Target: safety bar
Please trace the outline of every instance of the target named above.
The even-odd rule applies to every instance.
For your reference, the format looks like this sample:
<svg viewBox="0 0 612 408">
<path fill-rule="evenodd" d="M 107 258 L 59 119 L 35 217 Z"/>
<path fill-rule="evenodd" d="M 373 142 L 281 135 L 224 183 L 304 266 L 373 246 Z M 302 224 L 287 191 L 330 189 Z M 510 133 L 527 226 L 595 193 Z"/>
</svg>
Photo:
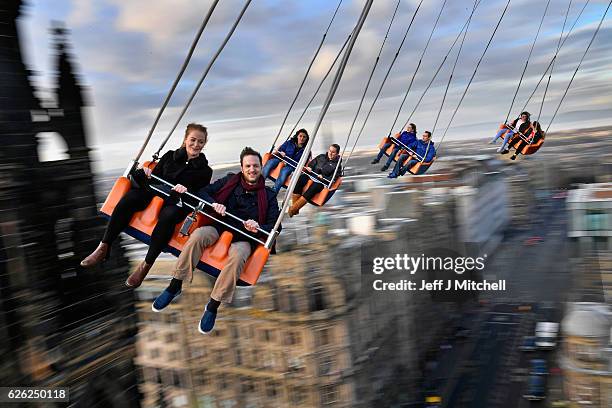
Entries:
<svg viewBox="0 0 612 408">
<path fill-rule="evenodd" d="M 263 245 L 266 243 L 244 232 L 225 222 L 214 217 L 209 214 L 202 211 L 198 209 L 198 207 L 182 201 L 182 205 L 186 206 L 192 209 L 192 210 L 196 210 L 200 213 L 240 233 L 249 238 L 254 240 Z M 150 188 L 156 191 L 169 197 L 170 195 L 169 193 L 161 189 L 151 185 Z M 206 201 L 200 200 L 205 203 L 208 204 Z M 269 233 L 263 231 L 267 234 Z M 225 214 L 232 215 L 227 213 Z M 257 229 L 262 231 L 259 228 Z"/>
<path fill-rule="evenodd" d="M 238 232 L 265 245 L 265 243 L 242 231 L 214 217 L 209 214 L 200 211 L 201 213 L 218 222 L 228 227 L 233 229 Z M 209 202 L 187 191 L 184 194 L 208 206 L 212 207 L 212 203 Z M 174 189 L 175 185 L 155 175 L 151 174 L 150 177 L 163 183 Z M 226 211 L 225 215 L 238 221 L 244 223 L 244 220 Z M 170 194 L 162 190 L 150 185 L 151 188 L 167 196 L 170 196 Z M 270 236 L 271 233 L 258 227 L 257 230 L 261 233 L 265 234 L 266 236 Z M 195 210 L 195 207 L 187 203 L 182 202 L 187 206 Z"/>
<path fill-rule="evenodd" d="M 301 169 L 309 178 L 315 182 L 322 184 L 321 179 L 331 185 L 333 183 L 327 179 L 323 176 L 317 173 L 309 171 L 305 168 Z M 289 157 L 284 157 L 273 152 L 272 155 L 295 169 L 296 169 L 297 165 L 297 161 L 296 161 Z M 290 163 L 288 159 L 294 163 Z"/>
<path fill-rule="evenodd" d="M 409 147 L 403 143 L 398 139 L 393 136 L 389 136 L 390 139 L 396 144 L 415 155 L 419 161 L 424 162 L 425 158 L 420 156 L 419 154 Z"/>
<path fill-rule="evenodd" d="M 508 123 L 504 123 L 504 126 L 508 129 L 514 132 L 514 134 L 516 134 L 524 141 L 529 144 L 531 144 L 533 139 L 532 137 L 531 140 L 525 135 L 519 131 L 515 131 L 513 127 L 509 124 Z"/>
</svg>

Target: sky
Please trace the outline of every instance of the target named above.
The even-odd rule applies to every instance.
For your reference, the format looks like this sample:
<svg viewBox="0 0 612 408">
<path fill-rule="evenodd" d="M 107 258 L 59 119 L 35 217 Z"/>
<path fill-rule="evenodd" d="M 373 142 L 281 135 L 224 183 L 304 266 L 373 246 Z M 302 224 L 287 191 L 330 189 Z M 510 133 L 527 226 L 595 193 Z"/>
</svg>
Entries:
<svg viewBox="0 0 612 408">
<path fill-rule="evenodd" d="M 124 168 L 139 150 L 213 0 L 28 0 L 19 23 L 24 58 L 42 98 L 50 94 L 56 76 L 50 29 L 54 21 L 61 21 L 69 31 L 70 51 L 87 98 L 86 125 L 97 171 Z M 204 151 L 212 165 L 238 161 L 239 150 L 248 145 L 263 152 L 269 150 L 278 132 L 284 116 L 339 1 L 304 0 L 253 0 L 244 16 L 164 150 L 179 147 L 187 122 L 198 122 L 209 128 L 209 141 Z M 442 136 L 504 8 L 507 0 L 481 0 L 474 14 L 434 132 L 434 142 L 491 137 L 506 116 L 546 5 L 546 1 L 511 0 L 508 10 L 446 135 Z M 409 118 L 420 131 L 432 129 L 444 96 L 458 48 L 447 52 L 470 14 L 473 2 L 454 0 L 440 0 L 424 0 L 357 145 L 359 149 L 373 149 L 389 131 L 414 74 L 414 81 L 393 131 L 398 131 Z M 376 0 L 357 40 L 338 90 L 315 141 L 314 152 L 321 152 L 331 141 L 346 146 L 348 133 L 398 0 Z M 550 131 L 609 125 L 612 121 L 612 30 L 611 9 L 591 47 L 552 125 Z M 143 157 L 148 160 L 172 127 L 199 78 L 241 10 L 243 0 L 223 0 L 217 5 L 181 82 L 161 120 Z M 609 2 L 591 0 L 556 58 L 540 120 L 547 126 Z M 365 0 L 344 0 L 280 138 L 284 141 L 358 19 Z M 551 0 L 510 118 L 517 116 L 555 53 L 570 0 Z M 348 146 L 352 145 L 417 7 L 417 0 L 401 0 Z M 331 75 L 298 127 L 312 130 L 331 82 Z M 56 158 L 61 147 L 52 136 L 41 135 L 41 147 L 46 158 Z M 572 1 L 564 32 L 568 31 L 587 1 Z M 548 74 L 527 109 L 537 117 Z M 446 63 L 412 116 L 415 105 L 447 53 Z M 417 70 L 418 63 L 440 9 L 442 16 Z"/>
</svg>

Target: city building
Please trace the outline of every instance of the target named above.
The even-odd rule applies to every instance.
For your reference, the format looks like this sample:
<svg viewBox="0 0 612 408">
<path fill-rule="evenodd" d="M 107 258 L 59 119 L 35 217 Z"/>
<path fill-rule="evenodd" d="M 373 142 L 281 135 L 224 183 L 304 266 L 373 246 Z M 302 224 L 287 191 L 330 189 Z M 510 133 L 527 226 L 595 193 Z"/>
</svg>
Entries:
<svg viewBox="0 0 612 408">
<path fill-rule="evenodd" d="M 562 323 L 564 338 L 563 356 L 561 358 L 561 366 L 563 370 L 565 394 L 571 402 L 573 407 L 582 407 L 605 408 L 612 406 L 612 311 L 609 304 L 588 302 L 577 302 L 568 304 L 568 313 Z"/>
<path fill-rule="evenodd" d="M 568 214 L 568 236 L 574 245 L 574 255 L 579 256 L 583 254 L 588 254 L 592 251 L 612 251 L 612 183 L 597 183 L 595 184 L 584 184 L 575 190 L 570 190 L 566 201 Z"/>
<path fill-rule="evenodd" d="M 376 293 L 368 287 L 368 257 L 382 252 L 401 253 L 420 227 L 417 223 L 406 222 L 380 223 L 377 229 L 357 228 L 361 235 L 336 234 L 337 229 L 330 228 L 331 217 L 320 214 L 309 225 L 311 242 L 297 242 L 291 225 L 282 232 L 293 239 L 293 245 L 283 244 L 287 250 L 272 257 L 257 285 L 252 288 L 238 288 L 233 305 L 223 307 L 213 332 L 208 337 L 197 332 L 197 325 L 211 289 L 211 280 L 200 272 L 178 301 L 161 313 L 151 313 L 151 302 L 167 283 L 173 263 L 155 265 L 151 276 L 138 291 L 139 334 L 137 364 L 143 380 L 140 389 L 144 396 L 143 405 L 148 406 L 163 402 L 176 407 L 196 405 L 200 407 L 234 406 L 238 407 L 357 407 L 386 406 L 395 401 L 422 402 L 419 383 L 428 353 L 443 333 L 452 310 L 451 304 L 436 303 L 427 292 Z M 418 243 L 413 250 L 422 252 L 425 248 Z M 345 227 L 352 222 L 347 216 Z"/>
</svg>

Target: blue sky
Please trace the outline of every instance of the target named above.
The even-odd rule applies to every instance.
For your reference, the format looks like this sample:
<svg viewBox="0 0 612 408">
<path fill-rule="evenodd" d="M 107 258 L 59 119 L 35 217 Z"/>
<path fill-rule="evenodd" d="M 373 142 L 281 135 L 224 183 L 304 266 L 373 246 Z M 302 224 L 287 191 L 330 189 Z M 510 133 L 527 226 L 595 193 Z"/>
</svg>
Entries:
<svg viewBox="0 0 612 408">
<path fill-rule="evenodd" d="M 29 0 L 19 24 L 27 66 L 38 74 L 34 77 L 44 96 L 54 78 L 50 31 L 52 20 L 63 21 L 69 30 L 73 56 L 92 105 L 87 109 L 89 134 L 99 169 L 123 168 L 135 153 L 151 125 L 155 115 L 186 54 L 193 37 L 212 1 L 192 0 Z M 194 102 L 168 144 L 171 149 L 180 143 L 183 128 L 191 120 L 209 126 L 210 140 L 205 152 L 213 165 L 234 160 L 244 144 L 263 150 L 268 149 L 338 1 L 254 0 L 229 43 L 217 61 Z M 452 140 L 489 136 L 505 117 L 546 1 L 513 0 L 500 28 L 446 138 Z M 610 124 L 612 100 L 612 26 L 608 15 L 551 129 L 558 130 Z M 377 0 L 359 37 L 332 106 L 324 122 L 315 150 L 321 151 L 323 140 L 345 143 L 349 127 L 397 0 Z M 422 6 L 358 147 L 371 149 L 388 131 L 413 72 L 443 0 L 426 0 Z M 199 76 L 240 10 L 242 0 L 220 1 L 180 86 L 162 120 L 145 157 L 149 157 L 170 128 Z M 482 0 L 471 24 L 440 121 L 444 129 L 506 2 L 502 0 Z M 591 1 L 558 57 L 541 119 L 546 126 L 608 2 Z M 448 0 L 399 121 L 403 123 L 469 14 L 471 2 Z M 286 128 L 288 132 L 357 19 L 365 0 L 344 1 L 323 49 Z M 518 99 L 519 110 L 536 83 L 556 49 L 568 1 L 552 0 Z M 395 22 L 384 49 L 365 104 L 368 108 L 418 2 L 414 0 L 402 0 Z M 453 52 L 412 119 L 421 131 L 432 127 L 455 56 Z M 327 84 L 299 127 L 312 128 L 327 89 Z M 585 2 L 573 0 L 567 25 L 571 25 Z M 542 93 L 536 99 L 527 109 L 537 113 Z"/>
</svg>

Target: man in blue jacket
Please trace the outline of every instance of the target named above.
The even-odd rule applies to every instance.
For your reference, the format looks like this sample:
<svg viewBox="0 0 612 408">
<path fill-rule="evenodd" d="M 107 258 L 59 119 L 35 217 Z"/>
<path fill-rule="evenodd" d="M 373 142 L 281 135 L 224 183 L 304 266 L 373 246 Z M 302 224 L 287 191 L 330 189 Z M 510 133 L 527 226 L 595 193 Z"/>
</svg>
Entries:
<svg viewBox="0 0 612 408">
<path fill-rule="evenodd" d="M 417 140 L 416 135 L 416 126 L 414 123 L 410 123 L 404 131 L 399 135 L 398 140 L 404 145 L 409 147 Z M 381 169 L 381 171 L 386 171 L 390 166 L 398 152 L 403 148 L 400 144 L 396 144 L 386 163 Z M 390 139 L 380 150 L 377 156 L 370 164 L 377 164 L 383 156 L 385 152 L 393 143 Z"/>
<path fill-rule="evenodd" d="M 253 237 L 265 241 L 265 235 L 259 232 L 258 228 L 270 232 L 280 213 L 275 193 L 271 188 L 267 187 L 261 174 L 262 155 L 247 146 L 240 154 L 241 173 L 235 174 L 231 173 L 200 190 L 197 195 L 212 204 L 212 208 L 216 217 L 221 216 L 224 222 L 243 232 L 243 235 L 216 221 L 212 226 L 204 226 L 196 229 L 190 236 L 178 258 L 171 283 L 156 299 L 152 306 L 153 311 L 159 312 L 181 293 L 182 281 L 194 271 L 205 249 L 215 244 L 223 231 L 228 230 L 233 233 L 233 239 L 228 252 L 228 261 L 219 273 L 199 325 L 199 332 L 206 334 L 213 329 L 219 304 L 232 302 L 236 284 L 247 260 L 258 243 L 247 237 Z M 225 216 L 226 211 L 246 221 L 241 222 Z"/>
<path fill-rule="evenodd" d="M 407 154 L 402 154 L 397 161 L 393 171 L 388 176 L 388 178 L 396 178 L 401 175 L 403 176 L 409 169 L 418 163 L 424 158 L 423 162 L 430 162 L 436 154 L 434 143 L 431 139 L 431 132 L 425 131 L 422 136 L 422 139 L 416 141 L 411 146 L 407 146 L 417 154 L 404 166 L 401 164 L 411 155 Z M 418 172 L 421 174 L 426 170 L 424 168 Z"/>
</svg>

